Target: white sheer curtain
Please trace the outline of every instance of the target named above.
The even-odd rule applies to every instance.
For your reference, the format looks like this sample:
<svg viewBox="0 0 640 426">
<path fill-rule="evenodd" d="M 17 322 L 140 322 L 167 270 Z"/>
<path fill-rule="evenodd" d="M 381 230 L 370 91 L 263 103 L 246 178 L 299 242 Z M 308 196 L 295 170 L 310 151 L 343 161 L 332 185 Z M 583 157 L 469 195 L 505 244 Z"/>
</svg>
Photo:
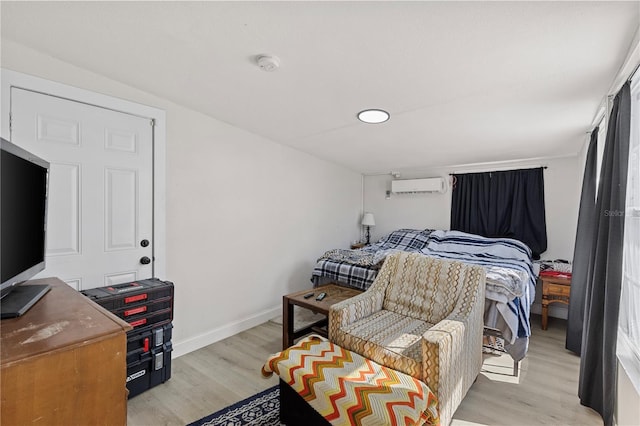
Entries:
<svg viewBox="0 0 640 426">
<path fill-rule="evenodd" d="M 637 72 L 631 87 L 631 121 L 629 155 L 629 163 L 626 194 L 625 223 L 623 261 L 623 278 L 621 296 L 617 353 L 619 359 L 636 389 L 640 394 L 640 74 Z"/>
</svg>

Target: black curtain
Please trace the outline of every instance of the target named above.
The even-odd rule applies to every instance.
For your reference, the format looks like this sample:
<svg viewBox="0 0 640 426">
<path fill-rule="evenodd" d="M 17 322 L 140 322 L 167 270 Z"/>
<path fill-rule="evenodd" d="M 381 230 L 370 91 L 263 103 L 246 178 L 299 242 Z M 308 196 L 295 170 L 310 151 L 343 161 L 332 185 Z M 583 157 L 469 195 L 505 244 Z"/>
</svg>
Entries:
<svg viewBox="0 0 640 426">
<path fill-rule="evenodd" d="M 480 173 L 454 174 L 455 183 L 452 194 L 451 229 L 491 237 L 507 237 L 519 240 L 528 245 L 536 259 L 547 247 L 544 195 L 544 185 L 543 168 L 526 169 Z"/>
<path fill-rule="evenodd" d="M 630 85 L 628 81 L 616 96 L 610 116 L 599 182 L 594 221 L 594 241 L 589 260 L 582 263 L 590 266 L 591 271 L 586 285 L 584 323 L 581 348 L 581 359 L 579 385 L 579 395 L 581 403 L 599 412 L 607 426 L 612 425 L 616 398 L 616 355 L 617 333 L 622 275 L 624 220 L 629 149 L 630 121 Z"/>
<path fill-rule="evenodd" d="M 591 251 L 593 247 L 595 223 L 596 185 L 597 175 L 597 143 L 599 128 L 597 127 L 592 131 L 586 158 L 584 171 L 574 252 L 572 275 L 566 337 L 566 348 L 580 355 L 581 348 L 584 313 L 585 293 L 592 269 L 589 263 L 591 259 Z"/>
</svg>

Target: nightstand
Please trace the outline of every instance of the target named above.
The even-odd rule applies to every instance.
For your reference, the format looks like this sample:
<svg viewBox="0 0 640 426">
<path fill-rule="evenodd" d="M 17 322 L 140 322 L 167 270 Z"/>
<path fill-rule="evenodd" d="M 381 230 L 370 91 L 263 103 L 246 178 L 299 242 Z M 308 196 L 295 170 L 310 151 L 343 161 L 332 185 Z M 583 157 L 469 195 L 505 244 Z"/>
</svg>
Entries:
<svg viewBox="0 0 640 426">
<path fill-rule="evenodd" d="M 571 278 L 551 277 L 539 277 L 542 282 L 542 330 L 546 330 L 548 321 L 548 308 L 551 303 L 561 303 L 569 306 L 569 301 L 571 281 Z"/>
<path fill-rule="evenodd" d="M 359 249 L 367 246 L 367 244 L 363 242 L 358 242 L 360 243 L 355 243 L 351 244 L 350 248 L 353 249 Z"/>
</svg>

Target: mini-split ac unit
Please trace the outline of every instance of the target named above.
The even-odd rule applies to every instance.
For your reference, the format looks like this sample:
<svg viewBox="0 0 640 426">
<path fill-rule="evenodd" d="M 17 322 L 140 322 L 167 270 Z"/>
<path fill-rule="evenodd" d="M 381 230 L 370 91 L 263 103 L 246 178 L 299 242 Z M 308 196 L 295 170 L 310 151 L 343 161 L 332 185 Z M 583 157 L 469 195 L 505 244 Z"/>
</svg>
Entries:
<svg viewBox="0 0 640 426">
<path fill-rule="evenodd" d="M 438 192 L 442 193 L 446 191 L 445 182 L 443 178 L 439 177 L 433 178 L 414 179 L 394 180 L 391 183 L 391 192 L 396 194 L 407 193 Z"/>
</svg>

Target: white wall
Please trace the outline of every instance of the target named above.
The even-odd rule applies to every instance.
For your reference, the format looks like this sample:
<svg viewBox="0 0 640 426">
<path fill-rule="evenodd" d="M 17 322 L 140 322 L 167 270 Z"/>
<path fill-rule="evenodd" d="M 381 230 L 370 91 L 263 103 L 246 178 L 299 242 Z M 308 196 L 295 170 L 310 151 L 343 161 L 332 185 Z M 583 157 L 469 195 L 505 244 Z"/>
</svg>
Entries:
<svg viewBox="0 0 640 426">
<path fill-rule="evenodd" d="M 167 277 L 161 277 L 175 282 L 174 355 L 182 354 L 257 324 L 280 313 L 282 294 L 310 286 L 310 276 L 317 257 L 330 247 L 345 247 L 359 236 L 362 182 L 359 174 L 276 143 L 163 99 L 82 69 L 7 40 L 2 39 L 2 61 L 5 68 L 166 110 L 167 121 Z"/>
<path fill-rule="evenodd" d="M 616 424 L 620 426 L 637 426 L 640 422 L 640 394 L 634 385 L 622 364 L 618 360 L 617 365 L 617 400 L 615 418 L 616 416 Z"/>
<path fill-rule="evenodd" d="M 546 252 L 542 254 L 542 259 L 572 259 L 574 247 L 579 203 L 582 167 L 579 156 L 574 157 L 539 159 L 508 164 L 508 168 L 524 168 L 545 165 L 549 167 L 544 171 L 545 187 L 545 201 L 548 247 Z M 372 240 L 376 240 L 397 228 L 415 228 L 450 229 L 451 191 L 449 187 L 444 194 L 436 193 L 414 194 L 391 194 L 390 198 L 386 200 L 386 191 L 390 189 L 391 182 L 394 178 L 390 174 L 377 176 L 364 176 L 364 210 L 374 213 L 376 225 L 372 230 Z M 506 168 L 505 164 L 478 168 L 434 168 L 402 173 L 400 178 L 404 179 L 441 176 L 449 182 L 449 173 L 483 171 Z M 555 304 L 550 306 L 550 316 L 567 318 L 567 308 L 563 305 Z M 541 312 L 539 291 L 532 310 L 535 314 Z"/>
</svg>

